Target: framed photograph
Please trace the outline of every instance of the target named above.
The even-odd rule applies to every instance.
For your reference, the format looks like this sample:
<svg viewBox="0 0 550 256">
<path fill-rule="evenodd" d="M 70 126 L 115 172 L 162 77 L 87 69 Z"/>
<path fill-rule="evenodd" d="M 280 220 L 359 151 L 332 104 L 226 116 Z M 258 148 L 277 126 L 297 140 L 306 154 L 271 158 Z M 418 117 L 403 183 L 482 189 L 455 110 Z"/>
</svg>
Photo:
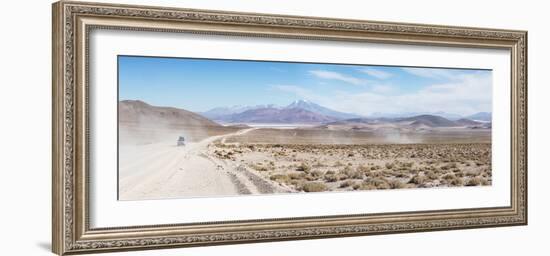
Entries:
<svg viewBox="0 0 550 256">
<path fill-rule="evenodd" d="M 504 226 L 527 225 L 527 32 L 507 30 L 244 13 L 59 1 L 53 7 L 53 252 L 62 254 L 209 245 Z"/>
</svg>

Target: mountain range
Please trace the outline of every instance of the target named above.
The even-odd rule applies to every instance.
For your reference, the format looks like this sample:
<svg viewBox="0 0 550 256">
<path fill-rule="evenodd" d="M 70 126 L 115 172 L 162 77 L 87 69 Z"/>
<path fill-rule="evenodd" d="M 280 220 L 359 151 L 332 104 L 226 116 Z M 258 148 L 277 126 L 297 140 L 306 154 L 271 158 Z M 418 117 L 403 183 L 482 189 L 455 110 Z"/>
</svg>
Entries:
<svg viewBox="0 0 550 256">
<path fill-rule="evenodd" d="M 336 127 L 334 126 L 345 126 L 358 128 L 388 126 L 398 127 L 420 128 L 429 128 L 452 127 L 461 127 L 484 128 L 490 128 L 490 123 L 484 122 L 480 122 L 465 118 L 463 118 L 456 120 L 450 120 L 444 117 L 433 115 L 418 115 L 404 118 L 357 118 L 337 121 L 325 124 L 328 126 Z"/>
<path fill-rule="evenodd" d="M 363 117 L 353 114 L 335 111 L 308 101 L 296 101 L 284 107 L 278 107 L 274 105 L 266 105 L 250 107 L 217 108 L 207 112 L 211 115 L 216 113 L 215 118 L 210 118 L 204 113 L 196 113 L 179 108 L 154 106 L 139 100 L 124 100 L 119 102 L 119 120 L 120 124 L 129 123 L 136 123 L 142 125 L 177 125 L 202 127 L 207 126 L 220 126 L 219 122 L 239 124 L 237 123 L 314 124 L 321 128 L 367 130 L 376 130 L 380 128 L 391 128 L 421 129 L 446 127 L 491 128 L 491 113 L 481 112 L 474 115 L 457 119 L 450 119 L 442 116 L 425 114 L 405 117 Z"/>
<path fill-rule="evenodd" d="M 232 123 L 323 123 L 352 118 L 356 118 L 361 117 L 358 115 L 336 111 L 306 100 L 297 100 L 286 106 L 280 107 L 272 104 L 268 105 L 246 106 L 219 107 L 200 113 L 202 115 L 213 120 Z"/>
<path fill-rule="evenodd" d="M 359 115 L 350 113 L 346 113 L 337 111 L 324 107 L 312 102 L 305 100 L 296 100 L 289 105 L 284 108 L 287 109 L 291 109 L 296 108 L 306 110 L 315 113 L 335 118 L 340 119 L 346 119 L 362 117 Z"/>
<path fill-rule="evenodd" d="M 271 107 L 267 108 L 252 109 L 241 113 L 231 115 L 224 118 L 223 121 L 234 123 L 284 123 L 288 124 L 293 123 L 300 123 L 304 124 L 313 123 L 325 123 L 339 120 L 338 118 L 317 113 L 300 108 L 295 107 L 291 108 L 275 108 Z"/>
<path fill-rule="evenodd" d="M 488 122 L 492 121 L 492 114 L 489 112 L 479 112 L 472 115 L 464 116 L 458 115 L 460 114 L 449 113 L 441 111 L 435 112 L 414 112 L 392 113 L 386 113 L 376 112 L 368 116 L 370 118 L 383 118 L 381 117 L 390 118 L 400 118 L 416 116 L 425 115 L 429 115 L 440 116 L 450 120 L 455 121 L 461 119 L 468 119 L 477 121 Z"/>
<path fill-rule="evenodd" d="M 231 116 L 229 115 L 237 114 L 250 110 L 266 108 L 278 108 L 274 105 L 261 105 L 251 106 L 233 105 L 235 106 L 225 107 L 217 107 L 204 112 L 200 112 L 198 113 L 208 118 L 213 120 L 217 120 L 224 119 L 224 117 Z"/>
<path fill-rule="evenodd" d="M 468 125 L 476 125 L 479 123 L 491 121 L 491 113 L 487 112 L 481 112 L 468 116 L 462 116 L 457 114 L 442 112 L 416 112 L 385 114 L 383 113 L 374 113 L 366 117 L 351 113 L 347 113 L 334 110 L 306 100 L 297 100 L 283 107 L 272 104 L 267 105 L 247 106 L 218 107 L 199 114 L 213 120 L 228 123 L 327 123 L 345 120 L 361 119 L 382 121 L 383 120 L 400 120 L 405 121 L 409 118 L 423 116 L 432 116 L 445 119 L 446 121 L 438 120 L 447 126 Z M 430 123 L 424 117 L 419 123 Z"/>
</svg>

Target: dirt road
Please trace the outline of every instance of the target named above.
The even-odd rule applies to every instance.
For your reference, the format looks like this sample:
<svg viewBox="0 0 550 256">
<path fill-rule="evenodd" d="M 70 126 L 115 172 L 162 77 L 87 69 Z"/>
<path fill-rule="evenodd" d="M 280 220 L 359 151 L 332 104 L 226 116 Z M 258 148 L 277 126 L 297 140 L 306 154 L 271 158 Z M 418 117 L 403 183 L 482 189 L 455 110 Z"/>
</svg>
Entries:
<svg viewBox="0 0 550 256">
<path fill-rule="evenodd" d="M 177 147 L 174 141 L 170 141 L 144 145 L 121 145 L 119 151 L 119 200 L 128 200 L 159 199 L 207 196 L 223 196 L 245 194 L 272 193 L 278 190 L 270 182 L 262 179 L 242 166 L 236 165 L 216 158 L 208 154 L 208 145 L 218 140 L 223 144 L 228 137 L 245 134 L 258 128 L 242 129 L 238 132 L 217 136 L 213 136 L 196 143 L 190 143 L 182 147 Z"/>
</svg>

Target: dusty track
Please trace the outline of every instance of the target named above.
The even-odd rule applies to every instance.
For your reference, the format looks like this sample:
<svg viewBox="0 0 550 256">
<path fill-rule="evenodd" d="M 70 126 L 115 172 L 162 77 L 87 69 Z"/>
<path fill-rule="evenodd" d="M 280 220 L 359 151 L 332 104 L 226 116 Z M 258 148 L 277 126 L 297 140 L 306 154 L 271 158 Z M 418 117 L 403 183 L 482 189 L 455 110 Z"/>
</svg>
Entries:
<svg viewBox="0 0 550 256">
<path fill-rule="evenodd" d="M 279 190 L 271 182 L 264 180 L 243 166 L 233 164 L 210 155 L 208 149 L 208 145 L 218 140 L 223 144 L 228 137 L 243 135 L 257 128 L 250 128 L 233 133 L 217 136 L 213 136 L 196 143 L 190 143 L 183 147 L 176 147 L 174 141 L 143 145 L 121 146 L 119 162 L 119 200 L 128 200 L 156 199 L 207 196 L 222 196 L 246 194 L 272 193 Z"/>
</svg>

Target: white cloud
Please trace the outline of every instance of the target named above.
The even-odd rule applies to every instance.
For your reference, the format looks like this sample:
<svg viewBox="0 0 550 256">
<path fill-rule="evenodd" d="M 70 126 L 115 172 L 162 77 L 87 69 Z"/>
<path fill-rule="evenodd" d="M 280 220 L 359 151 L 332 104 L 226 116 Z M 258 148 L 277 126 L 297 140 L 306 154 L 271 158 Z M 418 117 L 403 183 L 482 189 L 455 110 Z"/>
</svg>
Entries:
<svg viewBox="0 0 550 256">
<path fill-rule="evenodd" d="M 367 80 L 362 79 L 351 76 L 336 72 L 323 70 L 310 70 L 309 73 L 319 78 L 324 79 L 337 80 L 356 85 L 363 85 L 367 83 Z"/>
<path fill-rule="evenodd" d="M 456 71 L 438 68 L 439 69 L 431 68 L 402 68 L 402 70 L 408 73 L 419 77 L 437 79 L 457 79 L 457 73 Z"/>
<path fill-rule="evenodd" d="M 379 70 L 371 68 L 363 68 L 359 70 L 359 71 L 368 75 L 374 77 L 378 79 L 387 79 L 393 76 L 393 74 L 388 72 L 386 72 Z"/>
<path fill-rule="evenodd" d="M 334 92 L 330 95 L 321 95 L 313 91 L 307 90 L 299 86 L 293 85 L 277 86 L 276 89 L 297 95 L 301 98 L 308 99 L 324 106 L 340 111 L 368 115 L 376 112 L 389 113 L 420 112 L 434 112 L 441 111 L 463 115 L 467 115 L 483 111 L 492 111 L 492 77 L 490 72 L 477 72 L 458 76 L 454 75 L 456 80 L 448 81 L 444 83 L 438 83 L 426 86 L 419 90 L 411 92 L 400 91 L 396 95 L 395 88 L 389 85 L 384 85 L 374 86 L 360 93 L 351 93 L 347 91 L 341 90 Z"/>
<path fill-rule="evenodd" d="M 389 85 L 385 85 L 379 84 L 381 85 L 374 85 L 371 87 L 371 91 L 375 93 L 384 94 L 397 93 L 399 90 L 393 86 Z"/>
</svg>

